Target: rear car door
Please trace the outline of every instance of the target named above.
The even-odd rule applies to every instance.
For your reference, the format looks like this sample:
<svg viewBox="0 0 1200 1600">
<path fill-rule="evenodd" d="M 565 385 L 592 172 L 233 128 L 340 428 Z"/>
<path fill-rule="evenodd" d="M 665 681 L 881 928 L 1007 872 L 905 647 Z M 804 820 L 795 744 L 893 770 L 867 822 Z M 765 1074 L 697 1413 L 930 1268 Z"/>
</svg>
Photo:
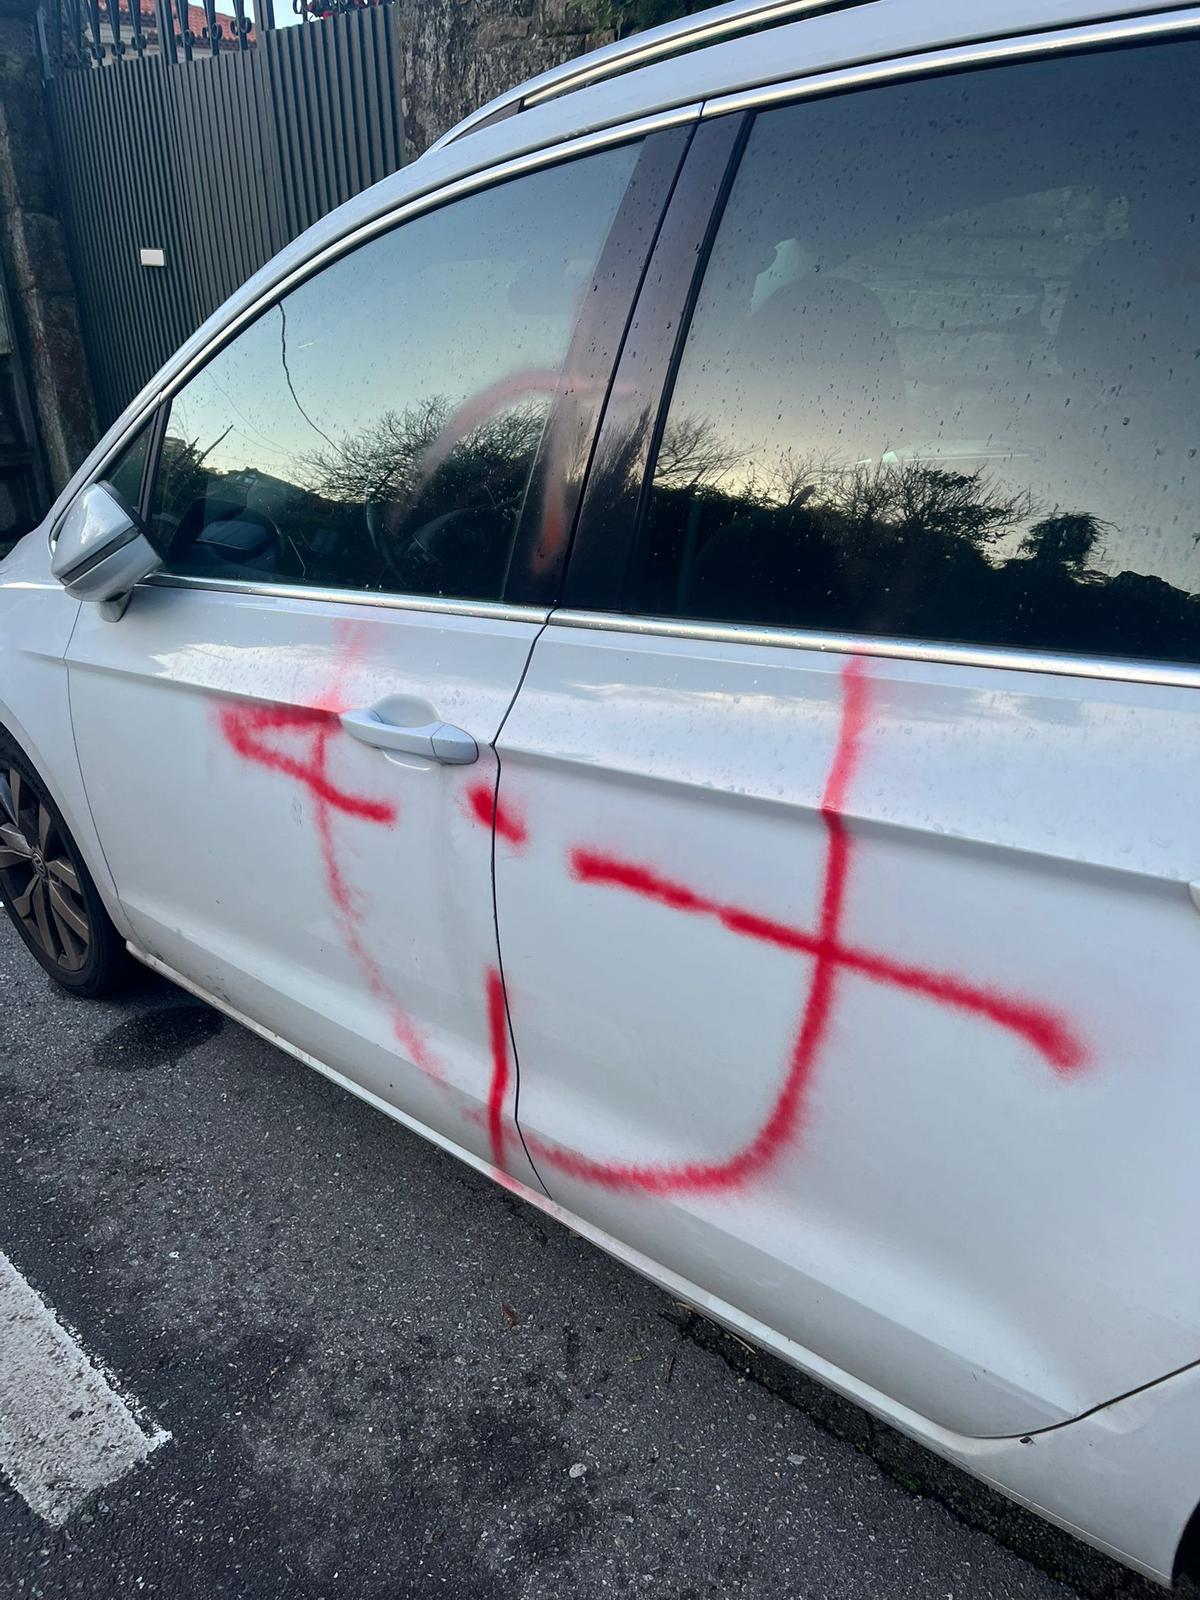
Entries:
<svg viewBox="0 0 1200 1600">
<path fill-rule="evenodd" d="M 325 1066 L 477 1155 L 486 1155 L 489 1066 L 498 997 L 490 856 L 495 733 L 515 691 L 562 564 L 559 528 L 577 484 L 572 463 L 591 435 L 657 215 L 686 137 L 680 130 L 484 182 L 361 243 L 275 298 L 184 381 L 167 401 L 146 515 L 168 563 L 115 624 L 85 606 L 67 656 L 80 765 L 100 837 L 139 950 Z"/>
<path fill-rule="evenodd" d="M 666 222 L 605 421 L 561 611 L 550 619 L 499 743 L 498 917 L 528 1152 L 552 1197 L 697 1288 L 718 1310 L 802 1360 L 817 1357 L 946 1428 L 977 1436 L 1021 1433 L 1077 1414 L 1200 1356 L 1200 1290 L 1186 1270 L 1197 1203 L 1195 1066 L 1200 656 L 1200 177 L 1187 123 L 1200 47 L 1195 40 L 1014 63 L 801 100 L 703 125 Z M 724 125 L 736 173 L 710 248 L 703 201 Z M 697 296 L 685 339 L 659 338 L 690 293 Z"/>
</svg>

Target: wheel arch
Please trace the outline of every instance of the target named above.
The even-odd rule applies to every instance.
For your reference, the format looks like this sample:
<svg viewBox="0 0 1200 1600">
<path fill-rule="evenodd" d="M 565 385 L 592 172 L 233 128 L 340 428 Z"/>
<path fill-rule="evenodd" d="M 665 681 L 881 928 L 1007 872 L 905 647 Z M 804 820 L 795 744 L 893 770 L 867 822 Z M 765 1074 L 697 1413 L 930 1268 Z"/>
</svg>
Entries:
<svg viewBox="0 0 1200 1600">
<path fill-rule="evenodd" d="M 1181 1589 L 1181 1597 L 1190 1594 L 1200 1595 L 1200 1503 L 1197 1503 L 1181 1535 L 1175 1557 L 1172 1578 L 1177 1589 Z"/>
<path fill-rule="evenodd" d="M 91 875 L 106 911 L 122 937 L 128 939 L 130 935 L 128 924 L 97 833 L 79 776 L 77 762 L 72 748 L 71 756 L 78 785 L 78 799 L 74 801 L 51 775 L 52 763 L 48 762 L 7 705 L 0 701 L 0 747 L 7 745 L 27 764 L 44 787 L 60 813 Z"/>
</svg>

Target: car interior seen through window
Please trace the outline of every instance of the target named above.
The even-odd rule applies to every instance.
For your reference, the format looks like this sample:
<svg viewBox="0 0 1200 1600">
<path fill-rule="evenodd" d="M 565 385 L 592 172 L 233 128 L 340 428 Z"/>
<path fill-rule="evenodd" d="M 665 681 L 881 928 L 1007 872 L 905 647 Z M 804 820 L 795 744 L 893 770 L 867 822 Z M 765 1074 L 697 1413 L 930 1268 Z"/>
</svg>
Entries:
<svg viewBox="0 0 1200 1600">
<path fill-rule="evenodd" d="M 986 70 L 793 105 L 758 116 L 711 253 L 664 427 L 649 507 L 635 559 L 629 608 L 668 616 L 1177 661 L 1200 661 L 1200 180 L 1194 138 L 1200 42 Z"/>
<path fill-rule="evenodd" d="M 437 209 L 370 241 L 303 283 L 257 319 L 182 389 L 172 402 L 151 508 L 150 525 L 174 573 L 486 600 L 499 599 L 526 486 L 581 301 L 636 161 L 639 146 L 626 145 L 494 186 Z"/>
</svg>

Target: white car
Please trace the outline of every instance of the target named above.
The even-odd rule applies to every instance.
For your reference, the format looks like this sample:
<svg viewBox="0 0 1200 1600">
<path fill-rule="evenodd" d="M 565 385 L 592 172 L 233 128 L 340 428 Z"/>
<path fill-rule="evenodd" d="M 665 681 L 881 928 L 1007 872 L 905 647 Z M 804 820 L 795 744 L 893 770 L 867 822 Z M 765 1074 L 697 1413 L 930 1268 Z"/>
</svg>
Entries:
<svg viewBox="0 0 1200 1600">
<path fill-rule="evenodd" d="M 884 1 L 833 8 L 793 1 L 716 9 L 570 63 L 487 107 L 412 165 L 334 212 L 262 270 L 200 330 L 110 429 L 38 529 L 0 567 L 0 892 L 31 953 L 69 990 L 98 994 L 131 953 L 705 1310 L 995 1486 L 1163 1584 L 1196 1571 L 1200 1537 L 1200 1280 L 1197 1270 L 1200 930 L 1200 9 L 1084 0 Z"/>
</svg>

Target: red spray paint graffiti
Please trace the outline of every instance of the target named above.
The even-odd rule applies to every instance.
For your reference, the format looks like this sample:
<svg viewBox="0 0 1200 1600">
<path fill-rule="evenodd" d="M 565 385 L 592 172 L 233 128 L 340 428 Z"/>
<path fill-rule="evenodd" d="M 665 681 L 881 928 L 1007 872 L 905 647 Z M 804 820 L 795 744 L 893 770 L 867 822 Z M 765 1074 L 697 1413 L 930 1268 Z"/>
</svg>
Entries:
<svg viewBox="0 0 1200 1600">
<path fill-rule="evenodd" d="M 515 848 L 520 848 L 527 842 L 528 832 L 522 819 L 511 806 L 498 801 L 494 782 L 480 782 L 470 786 L 466 791 L 465 802 L 469 816 L 489 830 L 494 829 L 497 835 Z"/>
<path fill-rule="evenodd" d="M 673 882 L 647 866 L 580 846 L 568 852 L 568 869 L 580 884 L 623 890 L 683 913 L 714 918 L 730 931 L 813 959 L 807 992 L 781 1086 L 762 1125 L 746 1145 L 722 1160 L 653 1164 L 599 1160 L 523 1131 L 525 1147 L 535 1159 L 568 1175 L 605 1188 L 657 1194 L 731 1191 L 766 1171 L 803 1129 L 805 1098 L 829 1032 L 841 976 L 849 973 L 984 1019 L 1018 1036 L 1057 1073 L 1068 1076 L 1086 1064 L 1085 1048 L 1068 1023 L 1051 1009 L 942 972 L 926 969 L 847 943 L 841 933 L 853 842 L 843 814 L 869 719 L 870 683 L 863 662 L 854 658 L 843 669 L 843 705 L 840 731 L 820 806 L 826 846 L 817 928 L 796 928 Z M 341 682 L 355 654 L 357 635 L 350 630 L 338 679 L 323 705 L 312 708 L 233 704 L 218 709 L 218 724 L 229 747 L 241 758 L 292 779 L 309 792 L 324 878 L 343 938 L 370 991 L 389 1011 L 396 1041 L 415 1065 L 438 1080 L 443 1072 L 391 989 L 361 934 L 361 913 L 335 846 L 333 825 L 336 814 L 375 824 L 394 824 L 398 814 L 392 802 L 349 792 L 335 783 L 329 773 L 329 742 L 340 732 Z M 493 1163 L 503 1172 L 507 1140 L 507 1101 L 513 1085 L 504 984 L 498 969 L 485 973 L 484 994 L 491 1062 L 486 1122 Z M 525 821 L 509 806 L 497 806 L 494 783 L 473 783 L 462 795 L 465 814 L 517 848 L 529 839 Z"/>
<path fill-rule="evenodd" d="M 292 778 L 305 787 L 319 805 L 373 822 L 394 823 L 398 817 L 396 807 L 389 802 L 350 794 L 334 785 L 328 777 L 325 749 L 329 737 L 339 729 L 337 712 L 320 707 L 240 705 L 220 706 L 217 714 L 219 726 L 230 748 L 242 758 Z M 295 732 L 311 735 L 299 756 L 272 743 L 265 734 Z"/>
<path fill-rule="evenodd" d="M 1085 1049 L 1066 1021 L 1049 1009 L 943 973 L 927 970 L 845 944 L 841 931 L 853 843 L 843 813 L 868 723 L 870 685 L 863 662 L 854 658 L 843 670 L 843 708 L 840 732 L 820 808 L 827 843 L 817 931 L 796 929 L 741 908 L 717 902 L 644 866 L 580 847 L 569 853 L 569 868 L 579 882 L 622 889 L 688 914 L 712 916 L 733 932 L 814 958 L 808 990 L 782 1084 L 764 1122 L 747 1144 L 722 1160 L 655 1164 L 597 1160 L 523 1131 L 525 1146 L 535 1160 L 580 1180 L 606 1188 L 656 1194 L 721 1192 L 736 1188 L 765 1171 L 802 1130 L 805 1098 L 830 1028 L 840 975 L 848 972 L 916 994 L 944 1006 L 977 1015 L 1018 1035 L 1058 1073 L 1067 1075 L 1085 1065 Z M 503 1065 L 505 1084 L 508 1078 L 507 1057 Z"/>
<path fill-rule="evenodd" d="M 492 1074 L 488 1105 L 488 1122 L 493 1164 L 503 1171 L 505 1136 L 504 1117 L 509 1082 L 508 1030 L 505 996 L 502 977 L 497 969 L 490 969 L 486 976 L 486 988 L 489 1034 L 492 1062 Z"/>
<path fill-rule="evenodd" d="M 218 706 L 215 720 L 229 748 L 243 760 L 292 779 L 308 791 L 326 889 L 343 940 L 371 994 L 386 1008 L 396 1041 L 414 1063 L 433 1078 L 441 1078 L 442 1069 L 391 988 L 361 933 L 362 912 L 356 894 L 349 884 L 335 842 L 333 827 L 335 814 L 372 823 L 390 825 L 397 821 L 398 809 L 392 802 L 349 792 L 335 784 L 329 775 L 329 745 L 340 732 L 339 710 L 343 708 L 342 683 L 358 652 L 362 633 L 352 624 L 343 630 L 340 671 L 323 704 L 313 707 L 234 703 Z"/>
<path fill-rule="evenodd" d="M 800 954 L 826 959 L 834 966 L 982 1017 L 1021 1036 L 1059 1073 L 1069 1074 L 1086 1064 L 1082 1046 L 1064 1020 L 1048 1009 L 942 973 L 899 962 L 818 933 L 792 927 L 738 907 L 714 901 L 663 878 L 648 868 L 578 848 L 569 855 L 572 872 L 578 882 L 625 889 L 680 911 L 713 917 L 731 932 Z"/>
</svg>

